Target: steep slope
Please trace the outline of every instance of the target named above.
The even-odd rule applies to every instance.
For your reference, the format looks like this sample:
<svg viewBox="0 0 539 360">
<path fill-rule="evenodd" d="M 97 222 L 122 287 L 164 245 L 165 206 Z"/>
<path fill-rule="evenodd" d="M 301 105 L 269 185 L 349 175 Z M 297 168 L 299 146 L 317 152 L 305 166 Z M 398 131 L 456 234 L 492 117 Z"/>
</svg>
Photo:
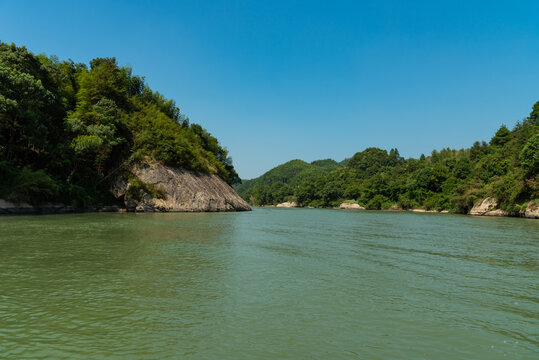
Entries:
<svg viewBox="0 0 539 360">
<path fill-rule="evenodd" d="M 127 211 L 160 212 L 183 212 L 234 211 L 249 211 L 250 207 L 228 184 L 215 174 L 206 174 L 170 167 L 154 162 L 150 163 L 144 162 L 133 167 L 130 172 L 134 177 L 129 179 L 119 178 L 113 186 L 113 193 L 118 197 L 123 199 Z"/>
<path fill-rule="evenodd" d="M 115 58 L 95 58 L 88 64 L 60 61 L 55 56 L 34 55 L 25 48 L 0 42 L 0 197 L 4 204 L 27 204 L 38 209 L 46 208 L 45 204 L 64 204 L 66 208 L 87 209 L 122 203 L 110 193 L 111 181 L 123 173 L 128 178 L 138 175 L 129 172 L 148 159 L 169 168 L 219 178 L 228 186 L 240 181 L 226 149 L 200 125 L 190 123 L 173 101 L 150 89 L 143 77 L 132 74 L 131 68 L 118 65 Z M 193 209 L 211 209 L 214 207 L 193 205 Z M 216 186 L 228 194 L 232 189 Z M 245 205 L 235 201 L 240 209 Z M 228 205 L 217 208 L 229 209 Z"/>
</svg>

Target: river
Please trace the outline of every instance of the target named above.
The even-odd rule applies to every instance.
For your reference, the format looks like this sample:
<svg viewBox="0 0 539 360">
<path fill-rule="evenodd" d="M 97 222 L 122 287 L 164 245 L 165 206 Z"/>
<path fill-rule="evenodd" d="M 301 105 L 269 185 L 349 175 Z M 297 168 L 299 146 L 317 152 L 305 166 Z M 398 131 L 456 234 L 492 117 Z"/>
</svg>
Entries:
<svg viewBox="0 0 539 360">
<path fill-rule="evenodd" d="M 539 220 L 473 217 L 453 215 L 307 209 L 256 208 L 249 213 L 88 214 L 0 217 L 0 358 L 139 359 L 530 359 L 539 357 Z"/>
</svg>

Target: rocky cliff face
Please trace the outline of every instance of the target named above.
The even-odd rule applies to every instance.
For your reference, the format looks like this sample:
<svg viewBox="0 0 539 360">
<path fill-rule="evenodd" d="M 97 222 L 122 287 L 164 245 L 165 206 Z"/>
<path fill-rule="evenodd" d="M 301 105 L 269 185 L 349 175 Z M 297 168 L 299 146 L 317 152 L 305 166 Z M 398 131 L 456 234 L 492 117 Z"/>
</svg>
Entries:
<svg viewBox="0 0 539 360">
<path fill-rule="evenodd" d="M 472 215 L 493 216 L 506 216 L 509 214 L 507 212 L 501 209 L 497 209 L 498 204 L 497 199 L 493 198 L 486 198 L 475 204 L 468 214 Z M 534 219 L 539 219 L 539 203 L 535 202 L 530 202 L 525 209 L 521 211 L 519 215 L 522 217 Z"/>
<path fill-rule="evenodd" d="M 155 163 L 143 163 L 132 168 L 131 172 L 144 186 L 140 187 L 124 178 L 118 178 L 112 189 L 115 196 L 124 200 L 127 211 L 153 212 L 191 212 L 246 211 L 251 210 L 250 206 L 223 180 L 217 175 L 202 174 L 182 169 L 174 168 Z"/>
<path fill-rule="evenodd" d="M 523 216 L 527 218 L 539 219 L 539 203 L 529 203 L 526 208 L 522 215 Z"/>
<path fill-rule="evenodd" d="M 474 205 L 472 209 L 469 212 L 470 215 L 494 216 L 507 216 L 507 212 L 501 209 L 497 209 L 498 203 L 495 198 L 487 198 Z"/>
</svg>

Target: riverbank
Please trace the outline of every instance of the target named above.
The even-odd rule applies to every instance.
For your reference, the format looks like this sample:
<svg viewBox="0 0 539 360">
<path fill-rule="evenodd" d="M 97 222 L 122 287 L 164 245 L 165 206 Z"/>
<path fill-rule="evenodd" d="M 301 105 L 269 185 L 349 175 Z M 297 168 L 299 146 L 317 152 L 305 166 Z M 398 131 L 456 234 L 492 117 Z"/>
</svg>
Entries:
<svg viewBox="0 0 539 360">
<path fill-rule="evenodd" d="M 158 162 L 147 159 L 145 161 L 135 165 L 129 171 L 119 175 L 112 182 L 110 192 L 112 196 L 109 205 L 103 206 L 94 206 L 76 207 L 60 203 L 46 203 L 35 205 L 24 202 L 17 202 L 0 199 L 0 214 L 9 215 L 54 214 L 95 212 L 218 212 L 247 211 L 251 210 L 250 206 L 220 177 L 216 174 L 206 174 L 185 169 L 166 166 Z"/>
<path fill-rule="evenodd" d="M 116 205 L 103 206 L 99 207 L 76 207 L 63 204 L 56 204 L 48 203 L 37 206 L 34 206 L 27 203 L 13 203 L 0 198 L 0 215 L 34 215 L 57 214 L 84 213 L 112 212 L 116 213 L 128 211 L 126 209 Z"/>
<path fill-rule="evenodd" d="M 387 209 L 368 209 L 356 203 L 344 202 L 337 207 L 320 207 L 320 209 L 346 210 L 363 211 L 370 211 L 374 210 L 378 211 L 397 212 L 429 213 L 448 214 L 454 214 L 474 216 L 503 217 L 517 217 L 532 219 L 539 219 L 539 203 L 535 202 L 530 202 L 523 211 L 522 211 L 517 215 L 511 214 L 501 209 L 496 208 L 498 204 L 495 198 L 486 198 L 477 203 L 467 214 L 454 212 L 447 210 L 438 210 L 417 208 L 411 209 L 404 209 L 396 205 L 393 206 Z M 305 207 L 293 202 L 287 202 L 275 205 L 264 205 L 259 207 L 302 208 L 316 208 L 311 206 Z"/>
<path fill-rule="evenodd" d="M 129 209 L 116 205 L 112 205 L 96 207 L 78 207 L 62 204 L 44 204 L 39 206 L 35 206 L 25 203 L 16 204 L 0 199 L 0 216 L 19 215 L 41 215 L 64 214 L 89 213 L 125 213 L 129 212 L 133 213 L 156 212 L 230 212 L 247 211 L 251 210 L 228 209 L 218 210 L 174 210 L 166 211 L 156 210 L 150 207 L 138 207 L 133 209 Z"/>
</svg>

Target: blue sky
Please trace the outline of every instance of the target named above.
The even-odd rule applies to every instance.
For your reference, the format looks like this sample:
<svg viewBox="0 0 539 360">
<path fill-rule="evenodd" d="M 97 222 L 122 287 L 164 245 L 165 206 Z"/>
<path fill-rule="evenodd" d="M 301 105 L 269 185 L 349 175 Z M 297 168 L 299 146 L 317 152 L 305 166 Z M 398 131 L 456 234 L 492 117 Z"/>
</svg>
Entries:
<svg viewBox="0 0 539 360">
<path fill-rule="evenodd" d="M 35 53 L 44 53 L 88 63 L 92 58 L 115 56 L 122 65 L 131 65 L 136 74 L 144 75 L 150 86 L 176 101 L 183 113 L 206 128 L 227 147 L 242 178 L 256 177 L 278 164 L 297 158 L 309 161 L 325 158 L 342 159 L 371 146 L 388 149 L 396 146 L 404 157 L 416 157 L 433 149 L 469 147 L 475 140 L 488 140 L 502 123 L 510 127 L 529 114 L 532 104 L 539 100 L 539 1 L 223 1 L 85 1 L 20 1 L 0 0 L 0 40 L 26 46 Z"/>
</svg>

